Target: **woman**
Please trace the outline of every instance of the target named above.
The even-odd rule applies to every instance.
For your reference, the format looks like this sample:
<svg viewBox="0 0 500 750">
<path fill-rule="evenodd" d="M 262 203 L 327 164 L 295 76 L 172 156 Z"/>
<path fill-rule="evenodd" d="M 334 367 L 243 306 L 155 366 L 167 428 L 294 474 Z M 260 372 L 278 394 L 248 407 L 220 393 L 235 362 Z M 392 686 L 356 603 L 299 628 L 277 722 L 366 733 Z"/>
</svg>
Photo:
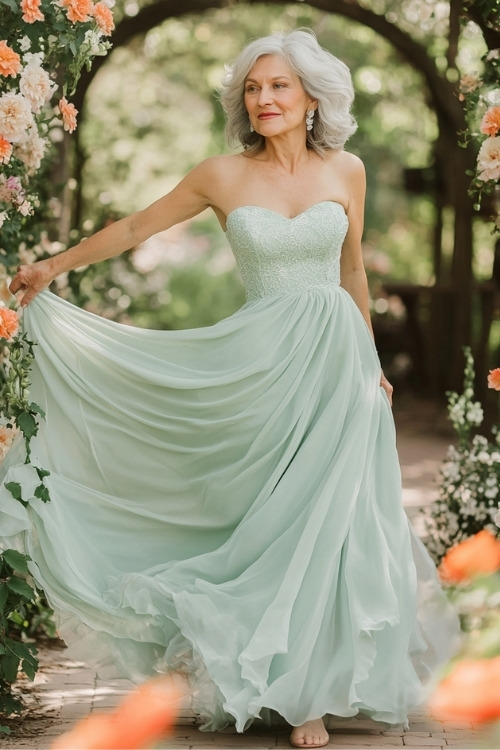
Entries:
<svg viewBox="0 0 500 750">
<path fill-rule="evenodd" d="M 49 469 L 50 504 L 33 499 L 27 512 L 4 491 L 2 511 L 11 534 L 18 533 L 36 565 L 33 572 L 58 612 L 62 637 L 78 644 L 84 656 L 138 680 L 155 671 L 180 670 L 192 676 L 205 729 L 217 729 L 233 721 L 238 731 L 275 710 L 292 725 L 291 744 L 317 748 L 329 742 L 322 716 L 366 714 L 391 723 L 406 722 L 408 708 L 422 698 L 421 668 L 433 662 L 433 646 L 417 618 L 418 586 L 415 561 L 423 566 L 425 588 L 438 590 L 431 563 L 411 533 L 400 501 L 400 479 L 390 407 L 392 388 L 381 372 L 370 326 L 367 286 L 361 253 L 365 184 L 362 162 L 342 147 L 356 126 L 350 112 L 353 94 L 347 66 L 319 47 L 312 32 L 296 31 L 259 39 L 246 47 L 227 75 L 222 95 L 230 141 L 243 144 L 243 152 L 209 159 L 191 171 L 174 190 L 149 207 L 117 222 L 60 255 L 20 269 L 10 288 L 25 307 L 62 272 L 120 254 L 154 234 L 212 207 L 226 232 L 245 283 L 248 302 L 238 313 L 210 328 L 173 332 L 142 331 L 100 319 L 44 292 L 26 312 L 28 329 L 39 342 L 33 397 L 47 412 L 35 447 L 36 463 Z M 30 468 L 12 461 L 9 476 L 29 486 Z"/>
</svg>

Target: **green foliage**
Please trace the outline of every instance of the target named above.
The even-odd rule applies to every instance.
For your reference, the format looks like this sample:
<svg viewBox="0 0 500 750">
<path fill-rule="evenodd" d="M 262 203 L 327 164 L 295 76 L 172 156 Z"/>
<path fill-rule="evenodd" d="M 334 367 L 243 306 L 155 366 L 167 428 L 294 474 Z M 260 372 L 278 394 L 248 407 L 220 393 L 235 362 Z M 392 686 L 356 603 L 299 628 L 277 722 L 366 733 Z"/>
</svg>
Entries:
<svg viewBox="0 0 500 750">
<path fill-rule="evenodd" d="M 30 680 L 34 679 L 38 666 L 36 645 L 22 640 L 19 622 L 26 618 L 28 607 L 33 606 L 36 596 L 35 590 L 29 582 L 28 556 L 11 549 L 3 552 L 0 558 L 0 716 L 6 717 L 14 713 L 19 713 L 23 707 L 22 701 L 14 696 L 11 691 L 11 686 L 17 678 L 20 667 Z M 0 732 L 8 732 L 8 728 L 0 726 Z"/>
</svg>

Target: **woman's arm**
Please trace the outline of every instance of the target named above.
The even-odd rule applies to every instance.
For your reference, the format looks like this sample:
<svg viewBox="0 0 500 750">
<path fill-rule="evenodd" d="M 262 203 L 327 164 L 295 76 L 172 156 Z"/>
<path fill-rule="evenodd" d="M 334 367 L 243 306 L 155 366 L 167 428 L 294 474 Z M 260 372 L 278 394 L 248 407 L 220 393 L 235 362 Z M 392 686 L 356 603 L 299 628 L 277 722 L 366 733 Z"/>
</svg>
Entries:
<svg viewBox="0 0 500 750">
<path fill-rule="evenodd" d="M 172 226 L 193 217 L 210 205 L 210 200 L 205 187 L 213 184 L 211 160 L 207 160 L 196 167 L 169 193 L 143 210 L 134 213 L 112 224 L 56 256 L 28 265 L 21 265 L 9 288 L 23 307 L 29 304 L 36 295 L 45 288 L 60 274 L 74 269 L 116 256 L 138 245 L 151 236 Z"/>
<path fill-rule="evenodd" d="M 361 161 L 353 155 L 349 155 L 348 173 L 349 197 L 347 213 L 349 221 L 349 228 L 343 245 L 340 265 L 341 279 L 341 286 L 349 293 L 360 310 L 373 338 L 373 331 L 370 314 L 368 283 L 363 261 L 361 242 L 364 220 L 364 209 L 366 189 L 366 180 L 364 167 Z M 382 371 L 380 385 L 384 388 L 391 404 L 393 388 Z"/>
</svg>

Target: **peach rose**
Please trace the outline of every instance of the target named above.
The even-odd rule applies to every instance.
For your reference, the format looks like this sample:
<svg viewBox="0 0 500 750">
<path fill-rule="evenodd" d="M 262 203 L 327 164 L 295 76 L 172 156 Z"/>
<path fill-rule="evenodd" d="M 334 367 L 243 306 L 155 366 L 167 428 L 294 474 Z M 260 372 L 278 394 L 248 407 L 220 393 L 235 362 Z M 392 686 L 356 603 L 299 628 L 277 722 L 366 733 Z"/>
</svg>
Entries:
<svg viewBox="0 0 500 750">
<path fill-rule="evenodd" d="M 62 116 L 64 129 L 70 133 L 71 133 L 76 129 L 77 125 L 77 121 L 76 116 L 78 113 L 78 111 L 73 104 L 67 101 L 66 97 L 62 97 L 59 103 L 59 110 Z"/>
<path fill-rule="evenodd" d="M 495 390 L 500 391 L 500 368 L 496 368 L 489 371 L 488 378 L 488 387 Z"/>
<path fill-rule="evenodd" d="M 158 678 L 149 681 L 133 691 L 125 698 L 115 711 L 109 714 L 94 714 L 81 721 L 69 732 L 58 738 L 51 746 L 52 750 L 73 750 L 84 748 L 88 750 L 123 750 L 148 746 L 163 736 L 170 728 L 174 722 L 178 699 L 177 692 L 168 678 Z"/>
<path fill-rule="evenodd" d="M 2 136 L 0 134 L 0 164 L 6 164 L 9 162 L 12 151 L 12 144 Z"/>
<path fill-rule="evenodd" d="M 99 28 L 103 35 L 109 36 L 115 27 L 112 13 L 110 9 L 106 6 L 104 2 L 97 2 L 94 7 L 93 12 L 94 17 Z"/>
<path fill-rule="evenodd" d="M 459 662 L 448 676 L 440 682 L 429 702 L 430 711 L 439 720 L 448 720 L 469 721 L 474 723 L 485 722 L 500 719 L 500 656 L 491 659 L 465 660 Z"/>
<path fill-rule="evenodd" d="M 37 56 L 33 55 L 23 70 L 20 77 L 19 90 L 29 102 L 33 113 L 39 113 L 41 109 L 50 99 L 57 86 L 50 78 L 49 74 L 41 65 Z"/>
<path fill-rule="evenodd" d="M 31 24 L 37 21 L 41 21 L 45 20 L 45 16 L 40 9 L 41 0 L 21 0 L 21 9 L 23 13 L 22 20 L 27 23 Z"/>
<path fill-rule="evenodd" d="M 67 17 L 72 23 L 89 21 L 93 12 L 93 5 L 92 0 L 61 0 L 61 7 L 66 8 L 67 10 Z"/>
<path fill-rule="evenodd" d="M 17 432 L 16 428 L 10 428 L 5 425 L 0 425 L 0 464 L 4 460 L 16 436 Z"/>
<path fill-rule="evenodd" d="M 479 151 L 477 159 L 477 164 L 479 172 L 478 177 L 481 181 L 495 180 L 500 178 L 500 136 L 487 138 L 482 144 Z"/>
<path fill-rule="evenodd" d="M 492 573 L 500 569 L 500 540 L 488 530 L 484 530 L 451 548 L 446 554 L 441 563 L 439 570 L 442 579 L 450 583 L 458 583 L 479 575 Z"/>
<path fill-rule="evenodd" d="M 0 75 L 7 76 L 16 76 L 21 68 L 21 63 L 20 56 L 8 46 L 6 40 L 0 40 Z"/>
<path fill-rule="evenodd" d="M 487 110 L 482 119 L 480 127 L 481 132 L 490 136 L 496 136 L 500 128 L 500 106 L 494 106 L 496 107 L 491 107 Z"/>
<path fill-rule="evenodd" d="M 6 307 L 0 307 L 0 338 L 3 338 L 10 342 L 17 332 L 19 328 L 19 320 L 15 311 Z"/>
</svg>

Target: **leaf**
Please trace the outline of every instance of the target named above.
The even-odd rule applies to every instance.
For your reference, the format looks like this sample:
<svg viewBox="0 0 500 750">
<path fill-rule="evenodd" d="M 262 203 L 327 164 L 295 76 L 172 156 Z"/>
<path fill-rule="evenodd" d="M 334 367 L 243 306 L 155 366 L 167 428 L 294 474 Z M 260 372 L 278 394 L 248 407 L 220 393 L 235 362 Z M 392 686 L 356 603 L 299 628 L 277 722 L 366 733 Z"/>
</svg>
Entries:
<svg viewBox="0 0 500 750">
<path fill-rule="evenodd" d="M 17 424 L 19 428 L 23 433 L 25 437 L 29 439 L 35 435 L 36 435 L 38 429 L 38 425 L 33 415 L 29 412 L 23 411 L 17 418 Z"/>
<path fill-rule="evenodd" d="M 3 610 L 7 601 L 9 591 L 7 586 L 5 583 L 1 583 L 0 586 L 0 610 Z"/>
<path fill-rule="evenodd" d="M 6 682 L 11 683 L 16 681 L 20 660 L 16 655 L 12 654 L 6 654 L 0 657 L 0 675 Z"/>
<path fill-rule="evenodd" d="M 31 402 L 29 406 L 30 411 L 39 414 L 44 420 L 46 416 L 44 409 L 34 402 Z"/>
<path fill-rule="evenodd" d="M 42 480 L 46 477 L 50 475 L 50 471 L 38 467 L 34 467 L 40 480 Z"/>
<path fill-rule="evenodd" d="M 0 725 L 0 733 L 7 735 L 9 735 L 11 734 L 11 730 L 9 727 L 2 725 Z"/>
<path fill-rule="evenodd" d="M 28 601 L 30 601 L 34 597 L 35 593 L 32 587 L 23 579 L 14 576 L 7 581 L 7 585 L 10 590 Z"/>
<path fill-rule="evenodd" d="M 45 503 L 50 501 L 50 496 L 48 488 L 43 484 L 39 484 L 36 489 L 34 493 L 35 497 L 39 498 L 41 501 Z"/>
<path fill-rule="evenodd" d="M 16 482 L 10 482 L 5 484 L 5 488 L 9 491 L 16 500 L 23 502 L 22 495 L 22 489 L 20 484 Z"/>
<path fill-rule="evenodd" d="M 2 553 L 4 561 L 14 570 L 19 572 L 28 574 L 29 572 L 28 566 L 27 564 L 31 557 L 13 549 L 8 549 Z"/>
</svg>

